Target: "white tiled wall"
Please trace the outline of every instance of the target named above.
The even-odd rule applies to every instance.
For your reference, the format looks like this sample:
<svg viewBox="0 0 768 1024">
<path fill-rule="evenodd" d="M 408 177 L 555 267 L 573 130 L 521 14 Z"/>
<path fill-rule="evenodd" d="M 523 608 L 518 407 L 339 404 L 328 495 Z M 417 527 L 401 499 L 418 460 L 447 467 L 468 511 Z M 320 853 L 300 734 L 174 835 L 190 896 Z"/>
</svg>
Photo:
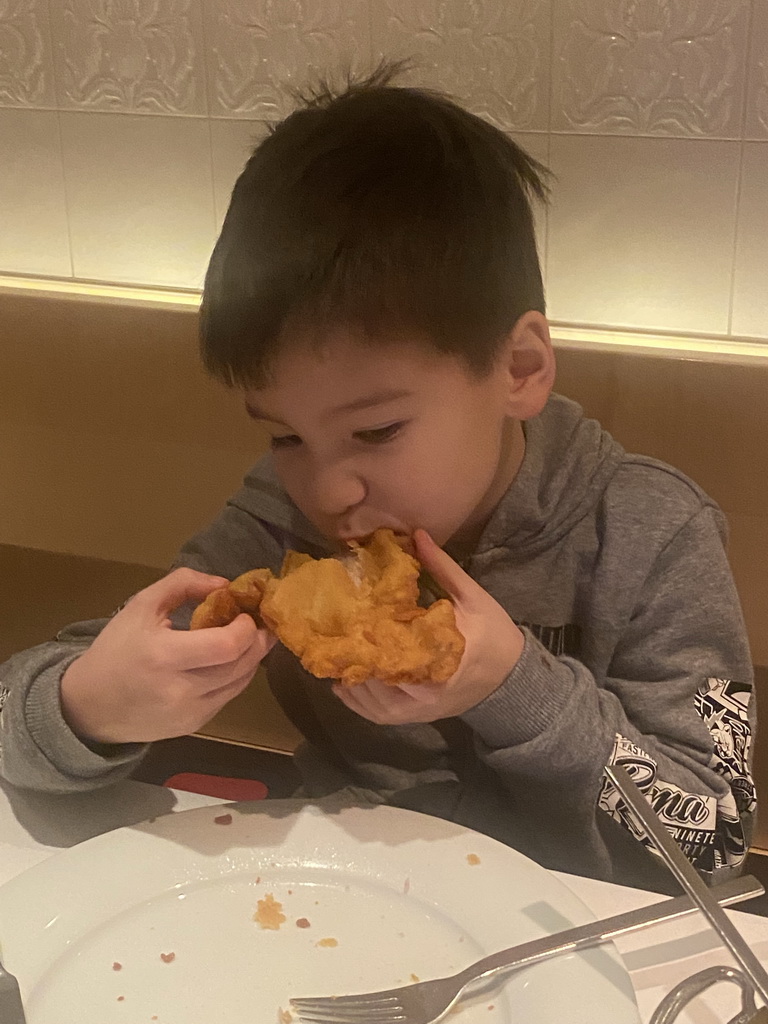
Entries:
<svg viewBox="0 0 768 1024">
<path fill-rule="evenodd" d="M 556 172 L 553 206 L 538 219 L 552 317 L 568 323 L 751 337 L 768 341 L 768 0 L 404 0 L 8 0 L 0 5 L 0 272 L 198 288 L 237 173 L 268 122 L 291 110 L 288 87 L 302 85 L 317 72 L 369 68 L 379 56 L 413 56 L 417 65 L 402 81 L 440 86 L 520 140 Z"/>
</svg>

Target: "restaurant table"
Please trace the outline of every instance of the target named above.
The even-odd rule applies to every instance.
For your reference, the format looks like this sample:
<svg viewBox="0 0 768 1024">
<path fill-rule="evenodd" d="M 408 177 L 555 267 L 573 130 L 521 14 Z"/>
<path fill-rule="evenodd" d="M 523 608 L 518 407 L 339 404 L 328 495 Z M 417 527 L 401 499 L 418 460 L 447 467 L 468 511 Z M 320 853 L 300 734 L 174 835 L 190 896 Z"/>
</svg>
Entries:
<svg viewBox="0 0 768 1024">
<path fill-rule="evenodd" d="M 113 829 L 134 824 L 155 816 L 228 801 L 133 781 L 126 781 L 101 791 L 61 796 L 31 793 L 0 785 L 0 885 L 65 848 Z M 641 1020 L 645 1024 L 664 995 L 679 981 L 709 966 L 733 963 L 700 914 L 662 925 L 624 937 L 616 942 L 634 986 Z M 553 872 L 599 918 L 636 908 L 664 898 L 657 894 L 563 873 Z M 738 1009 L 738 991 L 735 985 L 719 984 L 695 999 L 680 1016 L 680 1024 L 724 1024 Z M 761 962 L 768 965 L 768 918 L 729 910 L 729 914 Z"/>
</svg>

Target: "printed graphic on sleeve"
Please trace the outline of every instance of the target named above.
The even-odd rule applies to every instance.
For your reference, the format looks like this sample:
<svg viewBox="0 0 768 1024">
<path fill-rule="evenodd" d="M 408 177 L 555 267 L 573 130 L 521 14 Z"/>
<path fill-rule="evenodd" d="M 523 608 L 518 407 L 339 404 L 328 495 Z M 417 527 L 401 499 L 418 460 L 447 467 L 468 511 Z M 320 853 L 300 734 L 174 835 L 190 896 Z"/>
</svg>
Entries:
<svg viewBox="0 0 768 1024">
<path fill-rule="evenodd" d="M 686 792 L 677 786 L 658 777 L 658 765 L 650 755 L 631 740 L 617 733 L 608 763 L 624 766 L 688 858 L 700 872 L 709 874 L 724 866 L 737 866 L 743 862 L 747 851 L 740 815 L 754 811 L 756 804 L 755 787 L 747 766 L 751 739 L 747 710 L 752 689 L 747 685 L 728 680 L 709 678 L 701 685 L 695 699 L 695 707 L 712 734 L 716 746 L 709 766 L 727 780 L 731 789 L 721 797 Z M 655 852 L 651 840 L 635 821 L 610 780 L 604 776 L 598 802 L 599 806 L 622 824 L 648 848 Z"/>
<path fill-rule="evenodd" d="M 729 782 L 737 810 L 741 813 L 752 813 L 756 809 L 757 801 L 755 785 L 749 770 L 749 762 L 752 738 L 748 717 L 748 707 L 752 692 L 751 686 L 730 680 L 710 678 L 700 687 L 695 699 L 695 708 L 714 738 L 715 748 L 709 765 Z"/>
</svg>

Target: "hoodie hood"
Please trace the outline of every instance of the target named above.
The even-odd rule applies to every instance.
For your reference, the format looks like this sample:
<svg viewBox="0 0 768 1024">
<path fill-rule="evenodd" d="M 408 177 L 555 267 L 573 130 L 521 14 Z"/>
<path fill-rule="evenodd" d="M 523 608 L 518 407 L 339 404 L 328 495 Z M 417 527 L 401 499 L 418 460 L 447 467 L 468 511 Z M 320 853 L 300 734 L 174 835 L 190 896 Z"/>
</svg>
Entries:
<svg viewBox="0 0 768 1024">
<path fill-rule="evenodd" d="M 517 476 L 499 503 L 481 535 L 476 554 L 480 557 L 500 547 L 513 552 L 517 558 L 527 559 L 552 546 L 594 509 L 625 455 L 624 449 L 594 420 L 586 418 L 579 404 L 558 395 L 552 395 L 541 414 L 523 424 L 526 442 L 525 455 Z"/>
<path fill-rule="evenodd" d="M 526 451 L 517 477 L 500 501 L 481 535 L 475 558 L 487 555 L 500 548 L 512 553 L 516 559 L 524 560 L 551 546 L 593 510 L 624 456 L 624 450 L 593 419 L 586 419 L 578 403 L 553 394 L 540 415 L 524 423 Z M 271 456 L 267 455 L 256 464 L 245 480 L 245 485 L 229 502 L 288 536 L 288 547 L 297 542 L 319 554 L 331 553 L 331 546 L 287 496 L 278 479 Z"/>
</svg>

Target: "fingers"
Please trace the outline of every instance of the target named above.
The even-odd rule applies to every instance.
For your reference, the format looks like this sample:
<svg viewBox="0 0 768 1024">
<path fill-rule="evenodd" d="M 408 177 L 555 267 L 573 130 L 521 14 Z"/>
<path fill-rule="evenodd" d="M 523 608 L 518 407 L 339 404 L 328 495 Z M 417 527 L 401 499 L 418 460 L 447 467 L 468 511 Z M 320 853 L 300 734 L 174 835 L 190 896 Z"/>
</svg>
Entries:
<svg viewBox="0 0 768 1024">
<path fill-rule="evenodd" d="M 351 711 L 377 724 L 391 724 L 395 721 L 393 717 L 394 705 L 397 695 L 389 700 L 383 699 L 372 690 L 371 684 L 365 683 L 350 687 L 346 687 L 340 684 L 333 687 L 334 693 Z M 399 697 L 409 700 L 403 693 Z"/>
<path fill-rule="evenodd" d="M 216 679 L 216 686 L 225 684 L 232 680 L 248 675 L 253 676 L 262 661 L 277 641 L 275 636 L 264 630 L 250 630 L 246 623 L 247 634 L 250 638 L 245 648 L 238 656 L 231 659 L 218 661 L 222 648 L 215 645 L 215 636 L 211 656 L 216 659 L 206 664 L 195 664 L 189 667 L 189 671 L 199 674 L 209 680 Z M 211 632 L 215 630 L 229 630 L 233 623 L 226 627 L 215 627 L 204 632 Z M 192 636 L 195 634 L 180 634 L 184 636 Z M 229 642 L 225 637 L 225 644 Z"/>
<path fill-rule="evenodd" d="M 447 683 L 436 683 L 400 684 L 399 689 L 419 704 L 430 705 L 436 704 L 445 691 L 446 687 L 450 683 L 450 679 Z"/>
<path fill-rule="evenodd" d="M 267 631 L 259 629 L 251 617 L 245 613 L 238 615 L 229 625 L 193 631 L 181 631 L 167 630 L 166 635 L 169 653 L 179 669 L 201 669 L 219 666 L 231 666 L 237 663 L 252 664 L 254 670 L 276 642 L 275 637 Z"/>
<path fill-rule="evenodd" d="M 417 556 L 422 565 L 434 578 L 437 583 L 453 598 L 457 600 L 470 595 L 478 586 L 472 578 L 444 551 L 439 547 L 425 530 L 417 529 L 414 534 Z"/>
<path fill-rule="evenodd" d="M 345 687 L 339 684 L 333 687 L 334 694 L 353 712 L 377 724 L 401 724 L 432 720 L 430 709 L 432 702 L 414 698 L 404 687 L 386 685 L 375 680 L 370 680 L 364 683 L 351 687 Z"/>
</svg>

